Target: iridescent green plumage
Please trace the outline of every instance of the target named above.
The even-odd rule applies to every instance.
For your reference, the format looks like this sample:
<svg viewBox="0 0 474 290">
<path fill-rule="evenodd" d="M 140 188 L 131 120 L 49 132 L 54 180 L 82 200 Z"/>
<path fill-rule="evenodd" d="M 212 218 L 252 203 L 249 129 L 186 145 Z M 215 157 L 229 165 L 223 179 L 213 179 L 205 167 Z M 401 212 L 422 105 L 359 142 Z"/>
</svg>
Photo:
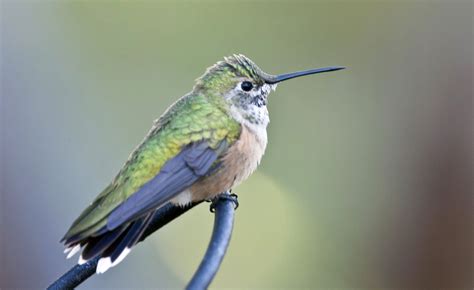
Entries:
<svg viewBox="0 0 474 290">
<path fill-rule="evenodd" d="M 66 238 L 77 234 L 86 235 L 91 234 L 105 225 L 108 214 L 159 172 L 164 163 L 177 155 L 185 145 L 202 140 L 207 140 L 210 146 L 214 149 L 224 138 L 229 145 L 235 142 L 240 132 L 240 124 L 228 115 L 226 104 L 211 95 L 206 96 L 197 92 L 185 96 L 176 102 L 155 124 L 143 142 L 137 147 L 114 180 L 92 203 L 75 222 L 67 234 Z"/>
</svg>

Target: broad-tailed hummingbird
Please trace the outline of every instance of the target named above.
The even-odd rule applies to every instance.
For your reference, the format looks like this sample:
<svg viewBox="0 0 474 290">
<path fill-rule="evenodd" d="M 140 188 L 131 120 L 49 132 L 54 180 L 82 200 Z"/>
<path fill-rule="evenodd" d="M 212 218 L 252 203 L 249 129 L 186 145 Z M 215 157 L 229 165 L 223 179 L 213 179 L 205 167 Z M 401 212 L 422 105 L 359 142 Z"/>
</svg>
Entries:
<svg viewBox="0 0 474 290">
<path fill-rule="evenodd" d="M 267 143 L 267 133 L 266 128 L 269 122 L 267 103 L 268 95 L 280 82 L 302 76 L 339 70 L 344 67 L 328 67 L 278 75 L 271 75 L 264 72 L 253 62 L 243 55 L 233 55 L 211 66 L 196 82 L 191 92 L 182 97 L 169 107 L 160 118 L 156 120 L 148 134 L 142 142 L 132 153 L 112 182 L 105 188 L 74 222 L 62 240 L 70 257 L 82 249 L 79 264 L 101 255 L 96 272 L 102 273 L 122 260 L 139 240 L 156 209 L 168 203 L 182 205 L 212 199 L 220 193 L 230 190 L 248 177 L 257 167 L 265 151 Z"/>
</svg>

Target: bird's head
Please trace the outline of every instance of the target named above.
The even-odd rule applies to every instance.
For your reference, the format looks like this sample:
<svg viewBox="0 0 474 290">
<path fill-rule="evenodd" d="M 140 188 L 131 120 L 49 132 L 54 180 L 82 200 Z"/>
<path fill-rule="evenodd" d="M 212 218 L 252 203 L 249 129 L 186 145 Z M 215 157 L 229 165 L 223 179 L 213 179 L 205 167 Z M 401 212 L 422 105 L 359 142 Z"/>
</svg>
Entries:
<svg viewBox="0 0 474 290">
<path fill-rule="evenodd" d="M 206 91 L 213 95 L 224 98 L 235 110 L 239 111 L 244 118 L 251 122 L 259 122 L 255 118 L 255 114 L 260 112 L 259 108 L 266 112 L 267 97 L 271 91 L 275 90 L 278 83 L 283 81 L 302 76 L 319 73 L 333 71 L 342 69 L 345 67 L 328 67 L 278 75 L 271 75 L 264 72 L 252 61 L 244 55 L 240 54 L 227 57 L 208 68 L 204 74 L 196 82 L 195 89 Z"/>
</svg>

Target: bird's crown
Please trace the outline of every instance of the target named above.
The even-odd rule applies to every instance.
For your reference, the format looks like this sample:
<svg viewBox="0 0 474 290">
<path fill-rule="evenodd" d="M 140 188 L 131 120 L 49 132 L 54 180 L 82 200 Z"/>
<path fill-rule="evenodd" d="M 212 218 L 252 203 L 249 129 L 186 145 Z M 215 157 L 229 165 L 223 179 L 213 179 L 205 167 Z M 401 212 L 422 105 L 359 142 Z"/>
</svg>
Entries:
<svg viewBox="0 0 474 290">
<path fill-rule="evenodd" d="M 242 54 L 234 54 L 234 55 L 227 57 L 208 68 L 204 74 L 198 79 L 196 85 L 199 87 L 212 88 L 216 88 L 233 83 L 236 78 L 245 78 L 252 79 L 255 83 L 262 84 L 264 83 L 267 75 L 251 60 Z"/>
</svg>

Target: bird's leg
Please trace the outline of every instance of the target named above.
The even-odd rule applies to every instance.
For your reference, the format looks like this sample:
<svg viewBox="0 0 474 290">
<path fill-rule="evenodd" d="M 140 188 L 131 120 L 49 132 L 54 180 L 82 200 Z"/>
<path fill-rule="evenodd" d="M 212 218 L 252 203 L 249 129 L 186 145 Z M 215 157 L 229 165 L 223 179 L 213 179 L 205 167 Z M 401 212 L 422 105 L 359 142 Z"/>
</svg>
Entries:
<svg viewBox="0 0 474 290">
<path fill-rule="evenodd" d="M 238 208 L 239 204 L 237 195 L 233 193 L 230 193 L 233 191 L 229 190 L 230 194 L 226 192 L 224 193 L 222 193 L 216 196 L 211 200 L 210 210 L 213 214 L 215 211 L 215 209 L 218 202 L 222 199 L 232 201 L 234 204 L 234 210 Z"/>
</svg>

